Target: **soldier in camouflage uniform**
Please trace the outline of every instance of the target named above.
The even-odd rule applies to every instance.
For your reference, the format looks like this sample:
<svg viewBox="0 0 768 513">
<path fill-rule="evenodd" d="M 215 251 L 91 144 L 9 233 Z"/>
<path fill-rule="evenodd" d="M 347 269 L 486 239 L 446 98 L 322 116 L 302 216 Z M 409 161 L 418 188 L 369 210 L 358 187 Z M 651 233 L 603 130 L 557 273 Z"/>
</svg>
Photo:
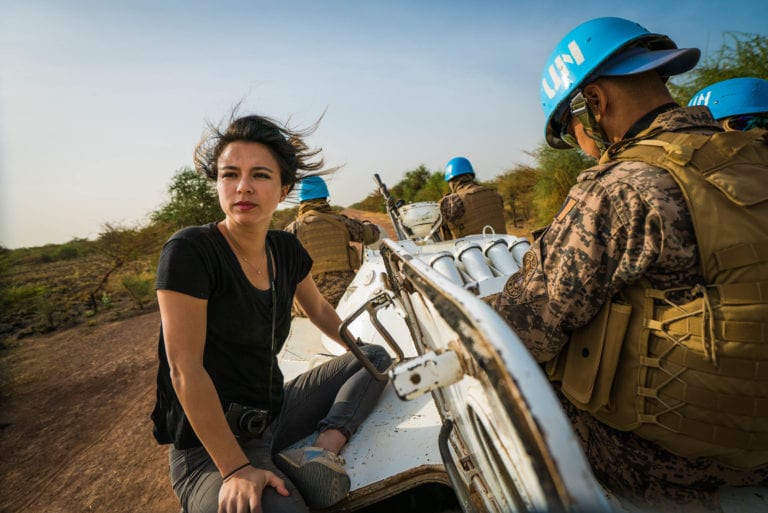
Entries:
<svg viewBox="0 0 768 513">
<path fill-rule="evenodd" d="M 678 49 L 668 37 L 650 33 L 633 22 L 617 18 L 601 18 L 584 23 L 567 35 L 553 53 L 542 80 L 542 100 L 547 117 L 546 136 L 550 146 L 564 149 L 572 145 L 601 160 L 598 165 L 581 173 L 551 225 L 536 238 L 519 271 L 511 277 L 494 305 L 554 381 L 562 381 L 556 389 L 598 479 L 618 493 L 650 503 L 661 497 L 687 503 L 716 501 L 716 487 L 727 484 L 738 486 L 766 483 L 768 472 L 765 444 L 765 399 L 756 398 L 752 412 L 739 417 L 713 408 L 702 420 L 734 417 L 734 427 L 757 418 L 763 430 L 749 440 L 760 449 L 743 451 L 710 445 L 697 456 L 683 450 L 699 441 L 682 437 L 679 447 L 659 440 L 680 434 L 671 429 L 659 429 L 651 415 L 619 430 L 606 405 L 619 409 L 653 399 L 626 397 L 628 405 L 619 404 L 617 384 L 622 378 L 635 379 L 639 362 L 627 362 L 629 336 L 640 337 L 633 329 L 638 310 L 615 299 L 642 283 L 643 291 L 674 290 L 665 297 L 670 310 L 691 300 L 691 293 L 706 284 L 692 216 L 681 187 L 669 171 L 639 160 L 612 160 L 625 143 L 662 133 L 711 135 L 723 132 L 708 110 L 702 107 L 680 108 L 666 89 L 666 77 L 690 70 L 700 58 L 698 49 Z M 711 369 L 715 378 L 726 369 L 713 352 L 726 353 L 725 344 L 713 340 L 709 355 L 701 356 L 701 367 Z M 565 387 L 567 370 L 562 361 L 599 359 L 591 370 L 574 365 L 569 387 Z M 581 332 L 606 344 L 595 352 L 594 346 L 575 344 Z M 764 377 L 755 387 L 752 383 L 745 389 L 765 392 Z M 765 208 L 754 217 L 768 227 Z M 692 371 L 682 366 L 676 378 L 682 380 Z M 642 421 L 648 421 L 656 431 L 643 431 Z M 606 382 L 600 382 L 604 370 L 613 370 Z M 652 366 L 650 357 L 639 364 Z M 752 187 L 765 189 L 757 180 Z M 764 357 L 754 357 L 756 367 Z"/>
<path fill-rule="evenodd" d="M 446 164 L 444 178 L 449 185 L 451 193 L 440 199 L 439 207 L 443 218 L 443 235 L 445 239 L 455 239 L 468 235 L 482 233 L 485 226 L 490 225 L 497 234 L 506 234 L 503 198 L 497 192 L 476 182 L 474 170 L 469 160 L 464 157 L 455 157 Z"/>
<path fill-rule="evenodd" d="M 297 218 L 284 229 L 296 235 L 313 260 L 312 275 L 321 293 L 332 306 L 336 306 L 354 277 L 360 263 L 359 249 L 351 243 L 374 244 L 381 238 L 382 233 L 378 226 L 368 221 L 360 221 L 334 212 L 328 202 L 329 193 L 324 180 L 319 176 L 310 176 L 299 181 L 299 210 Z M 294 315 L 305 316 L 299 307 L 294 305 Z"/>
</svg>

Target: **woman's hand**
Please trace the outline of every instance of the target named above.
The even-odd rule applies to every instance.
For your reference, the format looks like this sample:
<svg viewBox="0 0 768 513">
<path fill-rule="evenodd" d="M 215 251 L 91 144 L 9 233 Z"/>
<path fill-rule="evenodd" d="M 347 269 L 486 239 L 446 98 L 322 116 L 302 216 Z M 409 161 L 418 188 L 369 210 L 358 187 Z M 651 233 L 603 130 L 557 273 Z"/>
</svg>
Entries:
<svg viewBox="0 0 768 513">
<path fill-rule="evenodd" d="M 218 513 L 262 513 L 262 495 L 265 488 L 269 486 L 274 487 L 278 494 L 285 496 L 290 495 L 283 480 L 270 471 L 253 467 L 249 465 L 234 473 L 223 482 L 219 492 L 219 506 Z"/>
</svg>

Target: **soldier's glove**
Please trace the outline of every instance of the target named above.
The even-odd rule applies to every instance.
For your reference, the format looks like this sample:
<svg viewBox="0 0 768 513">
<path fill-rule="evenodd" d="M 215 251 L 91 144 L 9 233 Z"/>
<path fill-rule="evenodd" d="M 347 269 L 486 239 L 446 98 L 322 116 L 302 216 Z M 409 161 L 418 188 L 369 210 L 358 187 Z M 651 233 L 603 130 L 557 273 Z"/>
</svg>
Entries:
<svg viewBox="0 0 768 513">
<path fill-rule="evenodd" d="M 389 238 L 389 236 L 385 229 L 382 226 L 373 224 L 378 230 L 379 236 L 377 240 L 371 243 L 366 245 L 366 247 L 374 250 L 378 250 L 381 244 L 381 241 L 385 238 Z"/>
</svg>

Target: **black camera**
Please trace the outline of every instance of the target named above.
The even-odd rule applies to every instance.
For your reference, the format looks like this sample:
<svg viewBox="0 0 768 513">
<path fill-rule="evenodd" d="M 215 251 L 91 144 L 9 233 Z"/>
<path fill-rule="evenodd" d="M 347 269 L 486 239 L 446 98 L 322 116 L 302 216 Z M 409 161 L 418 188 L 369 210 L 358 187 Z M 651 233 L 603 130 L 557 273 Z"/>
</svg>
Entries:
<svg viewBox="0 0 768 513">
<path fill-rule="evenodd" d="M 247 438 L 260 438 L 270 423 L 270 416 L 269 411 L 235 403 L 230 403 L 226 412 L 226 419 L 233 433 L 236 437 Z"/>
</svg>

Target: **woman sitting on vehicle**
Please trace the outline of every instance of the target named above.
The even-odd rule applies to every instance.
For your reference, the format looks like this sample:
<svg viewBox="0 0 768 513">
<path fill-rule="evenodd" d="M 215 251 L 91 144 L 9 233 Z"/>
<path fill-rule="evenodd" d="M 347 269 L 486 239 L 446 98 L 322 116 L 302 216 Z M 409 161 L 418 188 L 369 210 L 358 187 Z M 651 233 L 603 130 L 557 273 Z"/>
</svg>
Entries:
<svg viewBox="0 0 768 513">
<path fill-rule="evenodd" d="M 338 453 L 373 408 L 385 384 L 374 380 L 350 352 L 325 362 L 285 384 L 276 359 L 290 330 L 292 300 L 294 296 L 309 318 L 323 333 L 342 344 L 338 331 L 342 320 L 319 292 L 310 273 L 312 260 L 293 234 L 268 229 L 274 211 L 301 177 L 322 167 L 322 159 L 312 162 L 320 150 L 310 151 L 301 139 L 312 131 L 292 131 L 267 118 L 254 115 L 233 119 L 223 131 L 213 127 L 196 149 L 196 170 L 215 182 L 225 220 L 179 230 L 165 244 L 158 265 L 156 285 L 161 316 L 157 401 L 152 416 L 156 440 L 170 445 L 170 480 L 185 512 L 300 511 L 327 507 L 346 497 L 351 483 Z M 391 363 L 388 353 L 377 345 L 365 345 L 362 350 L 381 371 Z M 285 450 L 317 429 L 319 434 L 312 447 Z"/>
</svg>

